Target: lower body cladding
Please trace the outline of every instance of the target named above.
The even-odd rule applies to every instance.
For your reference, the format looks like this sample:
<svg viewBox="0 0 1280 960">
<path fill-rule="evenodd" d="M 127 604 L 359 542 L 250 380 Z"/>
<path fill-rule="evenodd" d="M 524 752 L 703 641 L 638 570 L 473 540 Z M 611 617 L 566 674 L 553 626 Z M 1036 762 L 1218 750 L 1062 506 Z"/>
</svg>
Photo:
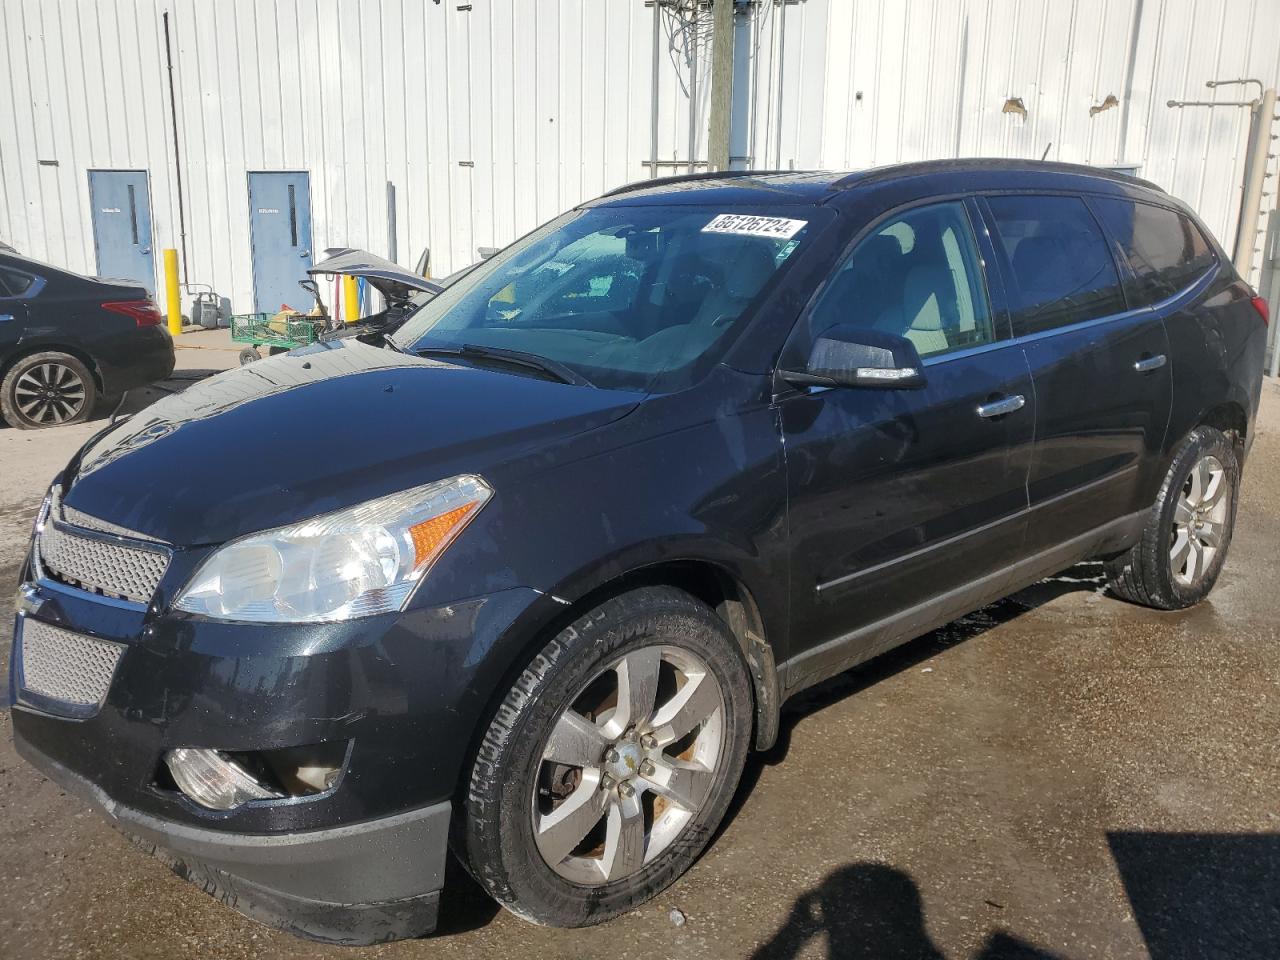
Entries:
<svg viewBox="0 0 1280 960">
<path fill-rule="evenodd" d="M 357 945 L 426 934 L 434 930 L 447 853 L 451 803 L 482 703 L 486 657 L 518 614 L 540 599 L 533 591 L 511 590 L 445 607 L 344 623 L 293 627 L 230 624 L 160 616 L 42 580 L 20 590 L 10 677 L 15 747 L 29 763 L 103 813 L 114 826 L 210 894 L 252 918 L 306 937 Z M 230 758 L 237 773 L 262 781 L 262 796 L 223 810 L 201 805 L 174 761 L 185 753 Z"/>
<path fill-rule="evenodd" d="M 33 748 L 15 732 L 17 752 L 59 785 L 97 808 L 122 833 L 167 864 L 179 875 L 251 918 L 313 939 L 342 944 L 366 944 L 434 931 L 446 857 L 450 812 L 448 801 L 365 823 L 280 836 L 232 833 L 177 824 L 119 804 L 89 782 Z"/>
</svg>

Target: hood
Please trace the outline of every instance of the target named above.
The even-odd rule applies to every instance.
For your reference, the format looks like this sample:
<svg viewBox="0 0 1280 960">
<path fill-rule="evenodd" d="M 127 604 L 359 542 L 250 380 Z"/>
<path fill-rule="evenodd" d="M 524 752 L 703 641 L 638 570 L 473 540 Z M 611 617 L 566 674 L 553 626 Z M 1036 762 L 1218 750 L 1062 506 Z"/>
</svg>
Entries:
<svg viewBox="0 0 1280 960">
<path fill-rule="evenodd" d="M 63 504 L 102 520 L 178 546 L 216 543 L 341 508 L 408 487 L 470 471 L 485 476 L 546 449 L 548 443 L 608 424 L 633 410 L 644 394 L 588 388 L 407 355 L 349 340 L 319 343 L 217 375 L 156 403 L 91 440 L 67 470 Z"/>
<path fill-rule="evenodd" d="M 309 275 L 339 275 L 363 278 L 384 296 L 388 303 L 402 303 L 418 292 L 425 292 L 436 295 L 444 288 L 441 284 L 427 279 L 391 261 L 363 250 L 351 248 L 332 248 L 325 251 L 327 257 L 308 270 Z"/>
</svg>

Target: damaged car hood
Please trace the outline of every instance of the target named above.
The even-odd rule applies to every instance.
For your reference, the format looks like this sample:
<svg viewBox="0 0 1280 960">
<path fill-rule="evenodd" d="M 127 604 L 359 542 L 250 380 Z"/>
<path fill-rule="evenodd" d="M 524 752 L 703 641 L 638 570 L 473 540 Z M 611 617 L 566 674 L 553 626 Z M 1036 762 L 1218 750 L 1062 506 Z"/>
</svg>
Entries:
<svg viewBox="0 0 1280 960">
<path fill-rule="evenodd" d="M 399 353 L 350 340 L 321 343 L 216 375 L 165 398 L 95 437 L 81 450 L 64 475 L 63 503 L 92 517 L 176 545 L 216 543 L 339 509 L 402 489 L 465 472 L 484 474 L 524 462 L 554 441 L 603 426 L 629 413 L 645 395 L 584 387 Z"/>
</svg>

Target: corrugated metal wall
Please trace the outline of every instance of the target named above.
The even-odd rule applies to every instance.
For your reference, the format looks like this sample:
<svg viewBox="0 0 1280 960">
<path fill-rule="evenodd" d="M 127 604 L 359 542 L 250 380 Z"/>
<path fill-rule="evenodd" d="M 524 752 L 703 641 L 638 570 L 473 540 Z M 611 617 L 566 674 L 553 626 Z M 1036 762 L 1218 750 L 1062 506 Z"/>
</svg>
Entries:
<svg viewBox="0 0 1280 960">
<path fill-rule="evenodd" d="M 1139 173 L 1193 205 L 1230 251 L 1239 212 L 1249 118 L 1247 107 L 1168 107 L 1167 100 L 1244 100 L 1258 96 L 1257 86 L 1206 89 L 1206 80 L 1254 77 L 1271 86 L 1280 82 L 1280 3 L 1275 0 L 857 0 L 771 0 L 758 6 L 749 24 L 752 52 L 750 165 L 766 167 L 857 168 L 912 160 L 960 156 L 1005 156 L 1139 167 Z"/>
<path fill-rule="evenodd" d="M 0 92 L 0 237 L 27 253 L 91 273 L 95 268 L 86 171 L 95 167 L 149 170 L 155 248 L 180 245 L 162 17 L 171 14 L 178 136 L 187 205 L 188 279 L 212 285 L 240 310 L 253 304 L 246 174 L 258 170 L 309 170 L 315 249 L 348 244 L 387 253 L 386 183 L 396 185 L 398 259 L 411 264 L 428 245 L 437 276 L 474 261 L 477 247 L 499 246 L 584 198 L 648 175 L 655 131 L 660 173 L 682 172 L 705 157 L 710 61 L 709 17 L 663 11 L 659 32 L 657 123 L 651 93 L 654 12 L 640 0 L 13 0 L 0 0 L 4 90 Z M 964 155 L 1040 156 L 1110 165 L 1127 162 L 1197 207 L 1226 244 L 1234 237 L 1247 117 L 1239 108 L 1169 110 L 1168 98 L 1206 99 L 1205 79 L 1251 75 L 1275 84 L 1280 71 L 1280 1 L 1259 0 L 762 0 L 739 19 L 739 49 L 750 56 L 737 73 L 735 151 L 758 166 L 853 168 L 919 158 Z M 1027 115 L 1001 112 L 1007 98 L 1021 98 Z"/>
<path fill-rule="evenodd" d="M 167 0 L 1 0 L 5 90 L 0 92 L 0 237 L 27 254 L 91 273 L 95 268 L 86 171 L 92 168 L 148 169 L 156 248 L 180 245 L 161 15 L 170 12 L 175 68 L 177 121 L 187 207 L 188 279 L 212 285 L 242 310 L 253 303 L 246 172 L 261 170 L 309 170 L 315 248 L 352 245 L 387 254 L 386 182 L 396 185 L 399 259 L 411 264 L 429 245 L 436 276 L 475 261 L 477 246 L 500 246 L 583 199 L 645 175 L 650 154 L 652 11 L 637 0 L 477 0 L 470 4 L 424 0 Z M 672 25 L 663 23 L 659 139 L 662 157 L 688 156 L 688 99 L 674 63 L 685 63 L 681 51 L 665 52 Z M 699 130 L 705 130 L 705 93 L 700 95 Z"/>
</svg>

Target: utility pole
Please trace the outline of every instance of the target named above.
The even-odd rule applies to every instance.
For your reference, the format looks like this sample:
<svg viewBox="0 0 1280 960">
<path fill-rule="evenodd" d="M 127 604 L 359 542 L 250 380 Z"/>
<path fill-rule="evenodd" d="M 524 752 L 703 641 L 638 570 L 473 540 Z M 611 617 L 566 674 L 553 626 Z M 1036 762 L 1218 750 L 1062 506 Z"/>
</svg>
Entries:
<svg viewBox="0 0 1280 960">
<path fill-rule="evenodd" d="M 708 158 L 710 170 L 725 170 L 729 168 L 732 103 L 734 36 L 734 23 L 736 0 L 713 0 L 713 27 Z"/>
</svg>

